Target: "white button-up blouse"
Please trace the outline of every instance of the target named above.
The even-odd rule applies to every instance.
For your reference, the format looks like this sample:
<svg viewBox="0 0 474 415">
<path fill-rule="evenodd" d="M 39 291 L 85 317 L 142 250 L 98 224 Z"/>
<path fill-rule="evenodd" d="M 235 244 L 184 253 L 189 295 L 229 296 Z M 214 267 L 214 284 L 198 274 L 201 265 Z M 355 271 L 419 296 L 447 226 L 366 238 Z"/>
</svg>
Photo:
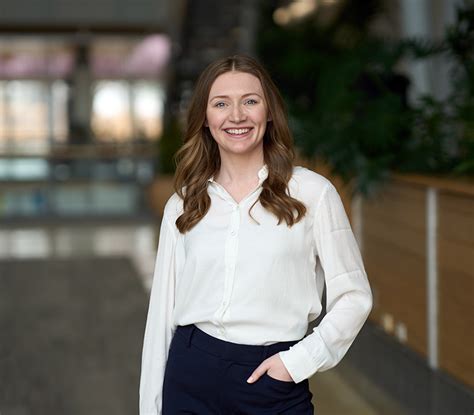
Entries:
<svg viewBox="0 0 474 415">
<path fill-rule="evenodd" d="M 204 218 L 188 232 L 182 234 L 176 229 L 175 221 L 182 212 L 182 201 L 175 193 L 167 202 L 162 221 L 143 347 L 140 387 L 140 415 L 161 415 L 162 388 L 164 373 L 170 343 L 177 325 L 194 324 L 210 335 L 229 342 L 253 345 L 267 345 L 277 342 L 303 339 L 287 350 L 278 354 L 292 378 L 297 383 L 312 376 L 315 372 L 330 369 L 342 359 L 367 318 L 372 306 L 372 295 L 359 249 L 339 195 L 332 183 L 321 175 L 302 167 L 294 167 L 288 188 L 291 196 L 303 202 L 307 208 L 306 216 L 290 228 L 284 221 L 278 226 L 276 217 L 257 202 L 250 212 L 256 221 L 249 216 L 248 210 L 258 197 L 268 173 L 265 164 L 258 173 L 260 185 L 237 204 L 226 190 L 211 178 L 208 184 L 211 206 Z M 327 290 L 327 313 L 318 326 L 305 338 L 309 322 L 315 320 L 322 310 L 321 301 L 324 282 Z"/>
</svg>

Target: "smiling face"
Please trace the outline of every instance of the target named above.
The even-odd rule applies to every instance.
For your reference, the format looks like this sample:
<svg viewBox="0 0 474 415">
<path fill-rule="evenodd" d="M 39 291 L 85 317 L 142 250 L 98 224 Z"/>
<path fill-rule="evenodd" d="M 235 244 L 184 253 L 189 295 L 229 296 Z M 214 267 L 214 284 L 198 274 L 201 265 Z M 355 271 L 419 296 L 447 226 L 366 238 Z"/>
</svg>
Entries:
<svg viewBox="0 0 474 415">
<path fill-rule="evenodd" d="M 250 156 L 263 155 L 263 137 L 265 133 L 268 119 L 268 110 L 260 80 L 253 75 L 243 72 L 226 72 L 216 78 L 210 89 L 206 113 L 206 125 L 209 129 L 214 139 L 218 145 L 221 156 L 240 155 Z"/>
</svg>

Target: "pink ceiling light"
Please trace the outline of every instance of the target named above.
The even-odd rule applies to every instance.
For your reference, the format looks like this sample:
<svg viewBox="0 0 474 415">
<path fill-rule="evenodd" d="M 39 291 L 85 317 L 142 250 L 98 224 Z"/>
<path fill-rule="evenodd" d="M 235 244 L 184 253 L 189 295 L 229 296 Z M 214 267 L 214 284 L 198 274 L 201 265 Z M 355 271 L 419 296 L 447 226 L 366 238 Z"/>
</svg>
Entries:
<svg viewBox="0 0 474 415">
<path fill-rule="evenodd" d="M 100 51 L 96 50 L 92 57 L 92 65 L 94 76 L 99 77 L 159 77 L 168 63 L 170 58 L 171 50 L 170 42 L 168 36 L 157 34 L 148 36 L 134 45 L 128 50 L 126 48 L 120 49 L 116 48 L 112 48 L 108 51 L 102 47 Z M 120 42 L 120 40 L 109 40 L 111 43 Z"/>
</svg>

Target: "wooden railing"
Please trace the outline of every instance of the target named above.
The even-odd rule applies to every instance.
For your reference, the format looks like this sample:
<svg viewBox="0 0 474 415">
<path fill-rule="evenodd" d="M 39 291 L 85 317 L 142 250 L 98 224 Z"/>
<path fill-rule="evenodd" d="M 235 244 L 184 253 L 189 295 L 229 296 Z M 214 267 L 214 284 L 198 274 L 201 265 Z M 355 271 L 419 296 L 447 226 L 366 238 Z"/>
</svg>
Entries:
<svg viewBox="0 0 474 415">
<path fill-rule="evenodd" d="M 374 307 L 370 319 L 425 358 L 430 368 L 443 370 L 470 387 L 474 388 L 474 253 L 474 180 L 464 179 L 457 180 L 417 175 L 394 175 L 393 179 L 375 199 L 361 201 L 362 208 L 357 210 L 358 218 L 353 218 L 353 222 L 361 223 L 361 231 L 358 236 L 374 295 Z"/>
</svg>

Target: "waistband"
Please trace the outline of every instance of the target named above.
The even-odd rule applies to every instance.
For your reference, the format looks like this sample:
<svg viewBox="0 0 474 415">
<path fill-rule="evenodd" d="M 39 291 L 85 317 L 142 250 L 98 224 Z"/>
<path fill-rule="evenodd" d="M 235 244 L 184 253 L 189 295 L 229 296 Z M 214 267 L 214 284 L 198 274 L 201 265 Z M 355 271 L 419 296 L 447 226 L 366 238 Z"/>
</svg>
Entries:
<svg viewBox="0 0 474 415">
<path fill-rule="evenodd" d="M 183 326 L 177 326 L 175 333 L 187 341 L 187 346 L 192 345 L 207 353 L 226 360 L 230 360 L 245 363 L 259 363 L 268 357 L 281 351 L 287 350 L 300 340 L 280 342 L 265 346 L 263 345 L 250 345 L 228 342 L 214 337 L 206 333 L 193 324 Z"/>
</svg>

